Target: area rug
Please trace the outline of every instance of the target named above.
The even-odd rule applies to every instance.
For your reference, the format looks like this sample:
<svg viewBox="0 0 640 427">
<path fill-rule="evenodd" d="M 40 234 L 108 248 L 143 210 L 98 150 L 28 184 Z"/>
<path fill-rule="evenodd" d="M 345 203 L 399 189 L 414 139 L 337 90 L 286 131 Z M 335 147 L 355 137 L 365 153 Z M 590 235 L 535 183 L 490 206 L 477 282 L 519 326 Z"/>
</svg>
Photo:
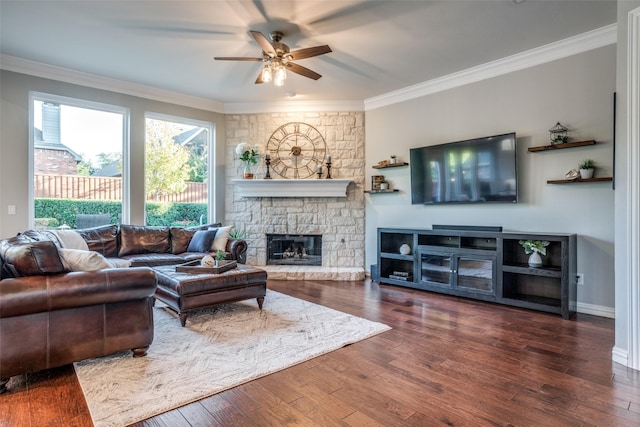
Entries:
<svg viewBox="0 0 640 427">
<path fill-rule="evenodd" d="M 96 427 L 124 426 L 140 421 L 313 358 L 388 330 L 388 326 L 272 291 L 267 292 L 262 312 L 254 299 L 190 313 L 186 327 L 182 328 L 176 314 L 165 306 L 158 304 L 154 309 L 155 337 L 146 357 L 133 358 L 130 351 L 75 363 L 76 372 Z"/>
</svg>

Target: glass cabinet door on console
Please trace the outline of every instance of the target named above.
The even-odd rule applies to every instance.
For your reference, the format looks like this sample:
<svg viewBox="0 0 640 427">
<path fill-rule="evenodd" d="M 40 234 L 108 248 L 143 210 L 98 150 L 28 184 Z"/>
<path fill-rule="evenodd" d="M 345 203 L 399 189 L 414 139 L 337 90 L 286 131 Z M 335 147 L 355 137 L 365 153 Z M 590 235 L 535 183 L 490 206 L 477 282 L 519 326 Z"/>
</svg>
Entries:
<svg viewBox="0 0 640 427">
<path fill-rule="evenodd" d="M 455 289 L 462 292 L 495 294 L 496 257 L 490 256 L 461 255 L 432 252 L 420 252 L 420 282 L 427 285 L 437 286 Z"/>
<path fill-rule="evenodd" d="M 452 286 L 452 273 L 453 269 L 452 260 L 452 254 L 421 253 L 420 278 L 420 281 L 429 284 L 450 287 Z"/>
</svg>

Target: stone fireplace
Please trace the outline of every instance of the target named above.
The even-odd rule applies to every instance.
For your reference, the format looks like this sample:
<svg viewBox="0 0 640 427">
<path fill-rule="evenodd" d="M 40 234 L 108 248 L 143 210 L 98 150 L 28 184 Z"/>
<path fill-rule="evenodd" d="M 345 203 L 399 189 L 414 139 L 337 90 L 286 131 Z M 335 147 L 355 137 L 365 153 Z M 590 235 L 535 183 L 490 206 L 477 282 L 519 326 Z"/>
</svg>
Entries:
<svg viewBox="0 0 640 427">
<path fill-rule="evenodd" d="M 225 222 L 245 232 L 248 244 L 247 263 L 267 270 L 269 278 L 288 280 L 360 280 L 364 278 L 365 218 L 365 200 L 363 189 L 365 176 L 364 165 L 364 114 L 360 112 L 270 113 L 226 115 L 226 163 Z M 351 181 L 340 196 L 328 196 L 314 189 L 305 195 L 262 196 L 243 194 L 236 180 L 242 177 L 240 163 L 234 159 L 235 147 L 241 142 L 260 145 L 263 149 L 272 132 L 283 124 L 296 121 L 308 123 L 316 128 L 325 138 L 328 153 L 332 158 L 332 176 L 335 180 L 342 179 Z M 266 235 L 298 236 L 302 235 L 323 236 L 320 245 L 322 260 L 317 264 L 302 264 L 298 261 L 293 261 L 289 264 L 272 264 L 269 260 L 269 246 Z M 267 171 L 262 161 L 255 176 L 262 179 Z M 273 180 L 282 179 L 272 173 Z M 309 179 L 317 180 L 315 176 Z"/>
<path fill-rule="evenodd" d="M 273 265 L 317 266 L 322 266 L 322 235 L 299 235 L 277 234 L 266 234 L 267 248 L 267 256 L 266 265 Z"/>
</svg>

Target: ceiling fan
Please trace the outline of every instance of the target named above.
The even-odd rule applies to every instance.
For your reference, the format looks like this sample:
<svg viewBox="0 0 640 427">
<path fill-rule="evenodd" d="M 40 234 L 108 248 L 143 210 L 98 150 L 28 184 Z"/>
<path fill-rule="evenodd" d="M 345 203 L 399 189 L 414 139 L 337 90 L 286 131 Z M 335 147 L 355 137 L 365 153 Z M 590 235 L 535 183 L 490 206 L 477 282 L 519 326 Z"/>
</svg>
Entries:
<svg viewBox="0 0 640 427">
<path fill-rule="evenodd" d="M 282 86 L 286 77 L 286 70 L 287 70 L 311 79 L 317 80 L 323 76 L 305 67 L 299 65 L 291 61 L 295 61 L 321 55 L 332 52 L 331 48 L 327 45 L 318 46 L 291 51 L 287 45 L 281 42 L 284 35 L 281 31 L 274 31 L 269 33 L 270 42 L 262 32 L 252 30 L 250 33 L 262 49 L 262 58 L 242 57 L 214 57 L 215 60 L 246 61 L 260 61 L 264 63 L 264 66 L 254 83 L 259 84 L 272 81 L 277 86 Z"/>
</svg>

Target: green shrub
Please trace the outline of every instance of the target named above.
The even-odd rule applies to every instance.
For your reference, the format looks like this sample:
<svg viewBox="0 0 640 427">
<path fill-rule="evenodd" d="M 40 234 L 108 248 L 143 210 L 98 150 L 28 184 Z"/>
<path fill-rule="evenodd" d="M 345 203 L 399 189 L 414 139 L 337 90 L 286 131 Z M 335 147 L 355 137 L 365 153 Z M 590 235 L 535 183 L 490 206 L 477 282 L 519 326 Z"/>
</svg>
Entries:
<svg viewBox="0 0 640 427">
<path fill-rule="evenodd" d="M 57 227 L 64 224 L 76 229 L 76 214 L 110 214 L 110 224 L 119 224 L 122 210 L 122 202 L 115 201 L 93 200 L 59 199 L 41 198 L 35 200 L 35 218 L 41 219 L 48 218 L 46 227 Z M 207 217 L 207 207 L 205 203 L 146 202 L 147 214 L 147 225 L 162 226 L 162 225 L 189 226 L 200 224 L 201 216 L 206 223 Z M 58 221 L 57 225 L 52 225 L 52 221 Z"/>
</svg>

